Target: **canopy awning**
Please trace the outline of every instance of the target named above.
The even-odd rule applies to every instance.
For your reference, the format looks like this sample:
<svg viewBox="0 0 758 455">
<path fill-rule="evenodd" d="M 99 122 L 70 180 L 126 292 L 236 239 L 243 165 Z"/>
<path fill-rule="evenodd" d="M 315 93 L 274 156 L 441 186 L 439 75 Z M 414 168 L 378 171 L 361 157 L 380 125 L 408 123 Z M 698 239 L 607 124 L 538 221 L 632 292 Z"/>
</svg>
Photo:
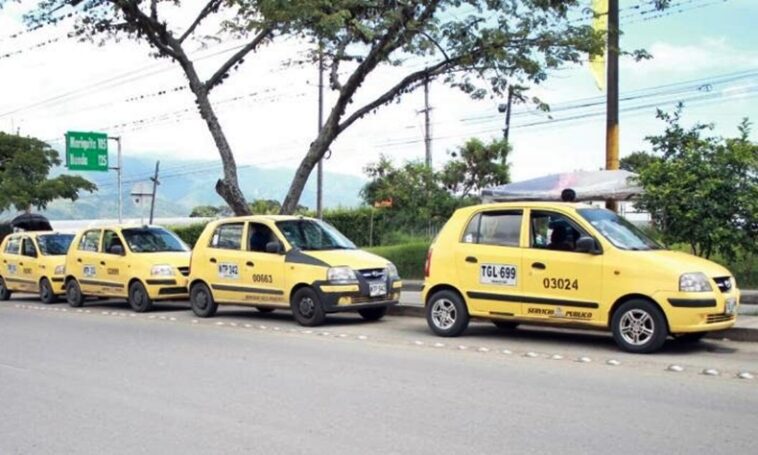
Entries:
<svg viewBox="0 0 758 455">
<path fill-rule="evenodd" d="M 520 200 L 545 201 L 562 201 L 561 194 L 563 190 L 570 189 L 576 193 L 575 201 L 606 200 L 625 200 L 638 195 L 642 193 L 642 188 L 634 181 L 637 174 L 622 170 L 583 171 L 555 174 L 509 184 L 483 189 L 481 195 L 484 202 L 499 202 Z"/>
</svg>

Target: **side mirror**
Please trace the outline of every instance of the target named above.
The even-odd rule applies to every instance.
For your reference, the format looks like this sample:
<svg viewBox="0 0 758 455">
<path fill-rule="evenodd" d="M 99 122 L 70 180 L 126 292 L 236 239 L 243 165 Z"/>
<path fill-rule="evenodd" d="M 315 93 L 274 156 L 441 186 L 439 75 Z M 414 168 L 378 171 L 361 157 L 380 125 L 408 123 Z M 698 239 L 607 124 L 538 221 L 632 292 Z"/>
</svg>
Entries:
<svg viewBox="0 0 758 455">
<path fill-rule="evenodd" d="M 269 253 L 281 254 L 283 251 L 283 247 L 280 243 L 276 241 L 271 241 L 273 242 L 268 242 L 266 245 L 266 252 Z"/>
<path fill-rule="evenodd" d="M 595 239 L 591 237 L 587 236 L 581 236 L 576 242 L 576 246 L 575 251 L 578 252 L 593 254 L 600 254 L 600 250 Z"/>
<path fill-rule="evenodd" d="M 108 252 L 111 254 L 118 255 L 124 255 L 124 249 L 122 245 L 111 245 Z"/>
</svg>

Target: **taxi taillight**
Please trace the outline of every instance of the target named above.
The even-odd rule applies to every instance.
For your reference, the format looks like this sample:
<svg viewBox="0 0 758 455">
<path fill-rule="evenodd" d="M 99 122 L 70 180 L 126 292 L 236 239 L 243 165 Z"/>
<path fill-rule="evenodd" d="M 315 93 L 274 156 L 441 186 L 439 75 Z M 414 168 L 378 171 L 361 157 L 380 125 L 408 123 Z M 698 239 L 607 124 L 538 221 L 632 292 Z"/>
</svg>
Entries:
<svg viewBox="0 0 758 455">
<path fill-rule="evenodd" d="M 430 273 L 431 262 L 432 254 L 432 248 L 430 247 L 427 253 L 427 255 L 424 268 L 424 276 L 428 278 Z"/>
</svg>

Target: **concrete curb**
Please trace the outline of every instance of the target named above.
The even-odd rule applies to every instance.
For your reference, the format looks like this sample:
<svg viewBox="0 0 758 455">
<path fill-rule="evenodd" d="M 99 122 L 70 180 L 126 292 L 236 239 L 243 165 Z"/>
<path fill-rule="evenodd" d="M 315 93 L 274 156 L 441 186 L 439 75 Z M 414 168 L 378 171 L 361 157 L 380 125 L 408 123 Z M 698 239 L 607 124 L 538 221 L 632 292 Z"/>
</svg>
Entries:
<svg viewBox="0 0 758 455">
<path fill-rule="evenodd" d="M 758 342 L 758 328 L 746 327 L 733 327 L 729 329 L 710 333 L 706 338 L 713 339 L 721 339 L 726 338 L 735 341 Z M 424 307 L 415 305 L 408 305 L 400 304 L 389 308 L 388 315 L 399 316 L 426 318 Z M 752 317 L 750 316 L 742 316 L 745 317 Z"/>
</svg>

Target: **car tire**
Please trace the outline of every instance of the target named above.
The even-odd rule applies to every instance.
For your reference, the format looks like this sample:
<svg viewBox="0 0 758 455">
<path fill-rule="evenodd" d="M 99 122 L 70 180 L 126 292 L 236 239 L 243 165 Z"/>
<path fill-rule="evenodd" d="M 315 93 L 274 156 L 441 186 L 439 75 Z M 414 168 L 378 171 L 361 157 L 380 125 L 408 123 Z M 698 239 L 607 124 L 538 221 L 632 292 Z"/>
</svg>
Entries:
<svg viewBox="0 0 758 455">
<path fill-rule="evenodd" d="M 386 315 L 388 308 L 386 307 L 378 307 L 376 308 L 369 308 L 358 310 L 358 312 L 363 319 L 367 321 L 377 321 L 381 319 Z"/>
<path fill-rule="evenodd" d="M 291 307 L 294 318 L 298 324 L 308 327 L 312 327 L 321 325 L 325 322 L 326 316 L 321 300 L 313 289 L 305 287 L 300 289 L 292 296 L 291 303 Z"/>
<path fill-rule="evenodd" d="M 218 306 L 214 299 L 211 290 L 203 283 L 197 283 L 192 286 L 190 292 L 190 303 L 193 313 L 197 316 L 203 318 L 213 317 L 216 313 Z"/>
<path fill-rule="evenodd" d="M 148 293 L 144 285 L 140 281 L 135 281 L 129 286 L 128 297 L 128 302 L 133 310 L 138 313 L 143 313 L 152 310 L 153 306 L 153 302 Z"/>
<path fill-rule="evenodd" d="M 275 309 L 274 308 L 266 307 L 256 307 L 256 309 L 258 312 L 266 314 L 275 311 Z"/>
<path fill-rule="evenodd" d="M 614 340 L 621 349 L 633 353 L 651 353 L 660 349 L 665 342 L 668 335 L 667 321 L 664 315 L 657 306 L 650 302 L 643 300 L 631 300 L 621 305 L 613 314 L 611 327 Z"/>
<path fill-rule="evenodd" d="M 72 307 L 80 307 L 84 305 L 85 298 L 78 283 L 75 279 L 70 279 L 66 284 L 66 297 L 68 304 Z"/>
<path fill-rule="evenodd" d="M 675 340 L 682 343 L 696 343 L 702 340 L 709 332 L 695 332 L 691 333 L 686 333 L 675 335 Z"/>
<path fill-rule="evenodd" d="M 46 278 L 41 278 L 39 285 L 39 296 L 41 301 L 46 304 L 51 304 L 57 302 L 58 299 L 55 294 L 52 288 L 50 281 Z"/>
<path fill-rule="evenodd" d="M 5 301 L 9 300 L 12 294 L 12 292 L 11 291 L 7 289 L 4 279 L 0 276 L 0 301 Z"/>
<path fill-rule="evenodd" d="M 436 292 L 429 298 L 425 309 L 427 322 L 430 328 L 436 335 L 446 337 L 456 337 L 463 333 L 469 324 L 470 317 L 465 303 L 459 295 L 455 292 L 446 290 Z"/>
<path fill-rule="evenodd" d="M 519 325 L 519 322 L 502 320 L 492 320 L 492 322 L 498 329 L 503 330 L 507 330 L 507 331 L 516 329 Z"/>
</svg>

